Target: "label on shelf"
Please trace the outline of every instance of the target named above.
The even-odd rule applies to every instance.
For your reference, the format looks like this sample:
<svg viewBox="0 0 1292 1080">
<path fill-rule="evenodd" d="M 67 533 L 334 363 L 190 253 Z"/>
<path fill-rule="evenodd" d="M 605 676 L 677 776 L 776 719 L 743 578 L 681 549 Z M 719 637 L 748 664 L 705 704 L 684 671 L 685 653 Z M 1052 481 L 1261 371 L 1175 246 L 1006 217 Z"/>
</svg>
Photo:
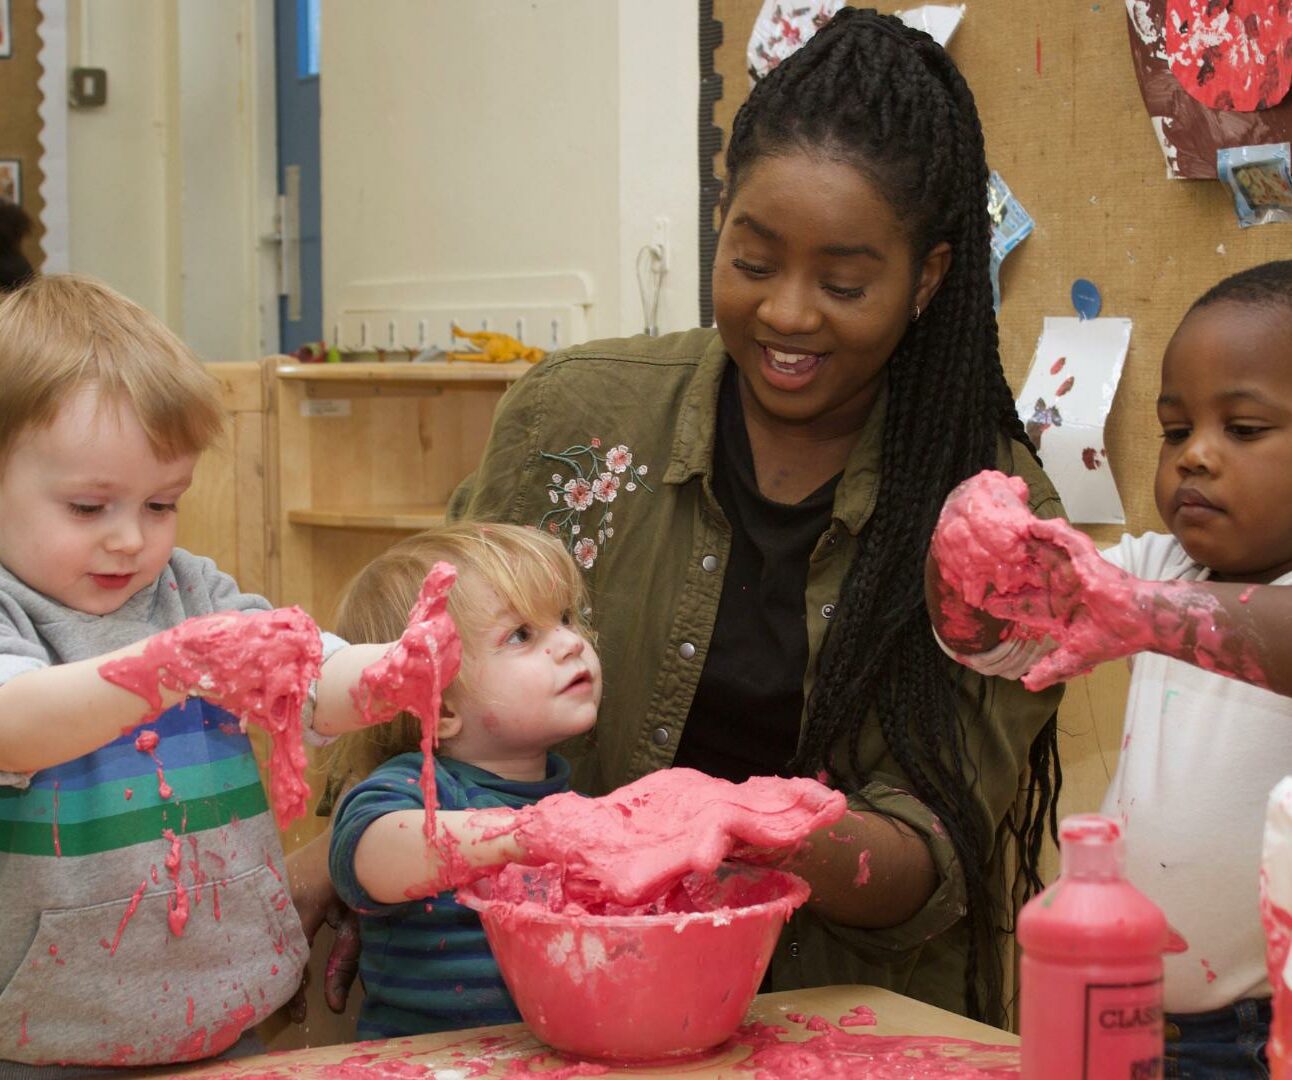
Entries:
<svg viewBox="0 0 1292 1080">
<path fill-rule="evenodd" d="M 304 417 L 346 417 L 351 415 L 351 399 L 310 398 L 300 401 L 300 414 Z"/>
</svg>

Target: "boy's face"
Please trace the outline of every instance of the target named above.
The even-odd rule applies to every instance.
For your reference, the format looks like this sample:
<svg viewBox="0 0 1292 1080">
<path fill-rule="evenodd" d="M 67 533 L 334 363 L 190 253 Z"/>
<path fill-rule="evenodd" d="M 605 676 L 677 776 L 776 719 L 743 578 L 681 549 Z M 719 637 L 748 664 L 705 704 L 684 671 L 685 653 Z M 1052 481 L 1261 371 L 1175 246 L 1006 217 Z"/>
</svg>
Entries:
<svg viewBox="0 0 1292 1080">
<path fill-rule="evenodd" d="M 0 563 L 25 583 L 66 606 L 88 614 L 103 615 L 116 611 L 133 595 L 154 581 L 171 556 L 177 528 L 176 501 L 190 485 L 197 454 L 186 455 L 169 462 L 158 461 L 131 407 L 108 404 L 100 408 L 96 389 L 87 386 L 63 403 L 50 426 L 30 428 L 19 436 L 0 475 Z"/>
<path fill-rule="evenodd" d="M 1197 310 L 1185 318 L 1168 346 L 1164 360 L 1158 413 L 1164 435 L 1155 485 L 1156 504 L 1163 520 L 1191 557 L 1221 577 L 1248 582 L 1268 582 L 1292 569 L 1292 311 L 1284 307 L 1222 301 Z"/>
<path fill-rule="evenodd" d="M 563 740 L 586 731 L 595 724 L 602 691 L 600 660 L 590 642 L 564 621 L 542 626 L 524 623 L 514 611 L 495 596 L 494 613 L 481 637 L 470 644 L 470 692 L 457 683 L 449 687 L 444 700 L 462 726 L 447 747 L 453 756 L 505 776 L 520 775 L 544 764 L 547 749 Z"/>
</svg>

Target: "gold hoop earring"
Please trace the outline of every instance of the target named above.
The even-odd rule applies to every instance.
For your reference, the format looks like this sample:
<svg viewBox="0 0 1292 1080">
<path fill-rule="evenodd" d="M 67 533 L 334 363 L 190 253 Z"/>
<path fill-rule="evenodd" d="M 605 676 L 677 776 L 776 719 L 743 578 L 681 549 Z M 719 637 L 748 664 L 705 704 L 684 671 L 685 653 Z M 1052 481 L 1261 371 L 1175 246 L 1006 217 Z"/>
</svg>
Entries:
<svg viewBox="0 0 1292 1080">
<path fill-rule="evenodd" d="M 921 315 L 921 308 L 917 303 L 915 306 L 914 312 L 911 318 L 911 323 L 918 322 Z"/>
</svg>

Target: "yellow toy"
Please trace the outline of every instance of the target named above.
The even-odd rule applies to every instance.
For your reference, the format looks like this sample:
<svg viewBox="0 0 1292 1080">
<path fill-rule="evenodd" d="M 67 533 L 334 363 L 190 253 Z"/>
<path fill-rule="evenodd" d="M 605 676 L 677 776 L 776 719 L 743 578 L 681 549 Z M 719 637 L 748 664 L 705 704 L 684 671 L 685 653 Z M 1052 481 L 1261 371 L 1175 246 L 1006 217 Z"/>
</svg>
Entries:
<svg viewBox="0 0 1292 1080">
<path fill-rule="evenodd" d="M 503 363 L 520 359 L 534 364 L 544 358 L 546 352 L 541 348 L 527 346 L 515 338 L 503 333 L 487 331 L 468 332 L 461 330 L 455 323 L 451 328 L 455 338 L 465 338 L 477 346 L 481 351 L 448 352 L 444 355 L 448 361 L 461 360 L 494 363 Z"/>
</svg>

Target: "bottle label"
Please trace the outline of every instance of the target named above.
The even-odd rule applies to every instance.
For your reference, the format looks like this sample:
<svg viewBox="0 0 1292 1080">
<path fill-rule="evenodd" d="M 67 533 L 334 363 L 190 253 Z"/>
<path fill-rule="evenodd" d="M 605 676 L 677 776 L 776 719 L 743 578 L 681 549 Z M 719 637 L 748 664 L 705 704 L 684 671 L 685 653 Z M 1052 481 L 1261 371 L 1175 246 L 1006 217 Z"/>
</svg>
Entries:
<svg viewBox="0 0 1292 1080">
<path fill-rule="evenodd" d="M 1093 1080 L 1159 1080 L 1163 1075 L 1163 979 L 1159 977 L 1153 980 L 1127 983 L 1087 984 L 1085 999 L 1085 1037 L 1083 1077 Z"/>
</svg>

